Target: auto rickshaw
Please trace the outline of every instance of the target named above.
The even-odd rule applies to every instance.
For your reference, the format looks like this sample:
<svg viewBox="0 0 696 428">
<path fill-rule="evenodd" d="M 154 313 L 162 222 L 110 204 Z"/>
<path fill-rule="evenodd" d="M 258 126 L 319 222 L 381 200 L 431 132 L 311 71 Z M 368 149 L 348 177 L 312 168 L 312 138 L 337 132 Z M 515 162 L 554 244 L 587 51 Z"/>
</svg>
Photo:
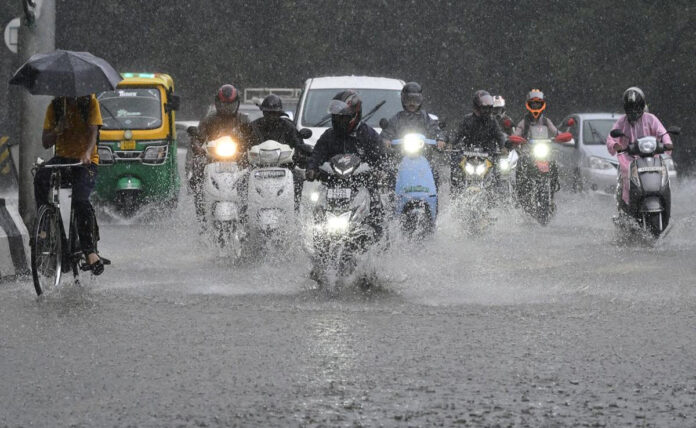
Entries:
<svg viewBox="0 0 696 428">
<path fill-rule="evenodd" d="M 176 206 L 180 184 L 177 162 L 177 143 L 175 123 L 175 111 L 179 108 L 180 100 L 174 93 L 173 79 L 168 74 L 132 73 L 122 73 L 123 79 L 113 91 L 102 92 L 97 95 L 100 105 L 103 124 L 99 136 L 98 151 L 100 159 L 98 176 L 94 196 L 98 205 L 111 205 L 124 216 L 131 216 L 142 206 L 152 203 L 158 203 L 172 208 Z"/>
</svg>

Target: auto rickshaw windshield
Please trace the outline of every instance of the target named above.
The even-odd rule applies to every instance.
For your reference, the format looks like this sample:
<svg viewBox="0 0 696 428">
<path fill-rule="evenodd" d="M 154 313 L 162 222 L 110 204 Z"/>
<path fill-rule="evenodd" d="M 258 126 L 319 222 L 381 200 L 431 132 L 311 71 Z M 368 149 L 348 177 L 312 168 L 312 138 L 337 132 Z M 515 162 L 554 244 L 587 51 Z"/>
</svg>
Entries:
<svg viewBox="0 0 696 428">
<path fill-rule="evenodd" d="M 102 128 L 107 130 L 128 129 L 156 129 L 162 125 L 162 108 L 160 91 L 156 88 L 126 88 L 99 93 L 98 98 L 102 115 L 103 124 Z"/>
</svg>

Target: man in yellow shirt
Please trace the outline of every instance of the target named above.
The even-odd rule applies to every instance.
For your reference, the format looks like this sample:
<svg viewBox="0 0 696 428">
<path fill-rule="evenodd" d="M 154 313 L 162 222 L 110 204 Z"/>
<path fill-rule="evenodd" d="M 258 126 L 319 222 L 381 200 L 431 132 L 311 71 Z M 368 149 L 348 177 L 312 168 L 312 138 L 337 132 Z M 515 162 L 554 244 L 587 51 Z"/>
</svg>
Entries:
<svg viewBox="0 0 696 428">
<path fill-rule="evenodd" d="M 70 173 L 65 176 L 72 184 L 72 198 L 81 248 L 93 273 L 99 276 L 105 268 L 97 253 L 94 232 L 96 228 L 96 219 L 89 198 L 96 182 L 97 166 L 99 159 L 97 149 L 97 138 L 102 119 L 98 102 L 94 94 L 82 97 L 56 97 L 47 108 L 43 127 L 42 144 L 45 149 L 55 146 L 55 156 L 46 164 L 67 164 L 80 162 L 84 166 L 71 168 Z M 47 203 L 51 174 L 49 169 L 39 169 L 35 175 L 34 186 L 37 207 Z"/>
</svg>

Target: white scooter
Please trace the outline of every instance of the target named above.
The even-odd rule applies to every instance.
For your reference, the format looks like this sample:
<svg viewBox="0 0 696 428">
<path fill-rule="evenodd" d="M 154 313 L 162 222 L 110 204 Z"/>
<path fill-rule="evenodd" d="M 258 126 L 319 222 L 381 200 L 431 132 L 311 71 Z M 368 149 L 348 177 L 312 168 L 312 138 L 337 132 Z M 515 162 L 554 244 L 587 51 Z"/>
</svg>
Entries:
<svg viewBox="0 0 696 428">
<path fill-rule="evenodd" d="M 245 226 L 241 220 L 240 211 L 243 202 L 240 193 L 240 183 L 248 170 L 238 165 L 238 144 L 230 135 L 225 135 L 213 140 L 206 142 L 205 147 L 209 162 L 204 168 L 203 181 L 203 197 L 205 216 L 205 222 L 221 252 L 236 259 L 241 258 L 242 248 L 242 242 L 246 236 Z"/>
<path fill-rule="evenodd" d="M 294 192 L 293 174 L 291 169 L 293 162 L 293 149 L 289 146 L 273 140 L 267 140 L 262 143 L 251 148 L 248 153 L 250 167 L 248 182 L 247 216 L 248 220 L 248 230 L 252 239 L 263 239 L 283 232 L 295 223 Z"/>
</svg>

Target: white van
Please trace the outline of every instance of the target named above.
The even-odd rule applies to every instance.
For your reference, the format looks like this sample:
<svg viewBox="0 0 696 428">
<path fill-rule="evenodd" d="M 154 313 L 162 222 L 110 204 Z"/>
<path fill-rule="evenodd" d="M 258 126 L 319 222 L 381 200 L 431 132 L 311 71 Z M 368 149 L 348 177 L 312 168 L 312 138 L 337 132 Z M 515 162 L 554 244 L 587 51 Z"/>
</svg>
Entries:
<svg viewBox="0 0 696 428">
<path fill-rule="evenodd" d="M 386 101 L 366 123 L 380 133 L 379 120 L 383 118 L 390 118 L 402 109 L 400 94 L 405 82 L 398 79 L 380 77 L 358 76 L 332 76 L 307 79 L 298 104 L 295 119 L 297 129 L 307 128 L 312 130 L 313 136 L 304 142 L 313 146 L 330 125 L 330 117 L 328 113 L 328 106 L 331 100 L 338 92 L 348 89 L 353 89 L 359 92 L 362 103 L 362 113 L 364 118 L 378 103 Z"/>
</svg>

